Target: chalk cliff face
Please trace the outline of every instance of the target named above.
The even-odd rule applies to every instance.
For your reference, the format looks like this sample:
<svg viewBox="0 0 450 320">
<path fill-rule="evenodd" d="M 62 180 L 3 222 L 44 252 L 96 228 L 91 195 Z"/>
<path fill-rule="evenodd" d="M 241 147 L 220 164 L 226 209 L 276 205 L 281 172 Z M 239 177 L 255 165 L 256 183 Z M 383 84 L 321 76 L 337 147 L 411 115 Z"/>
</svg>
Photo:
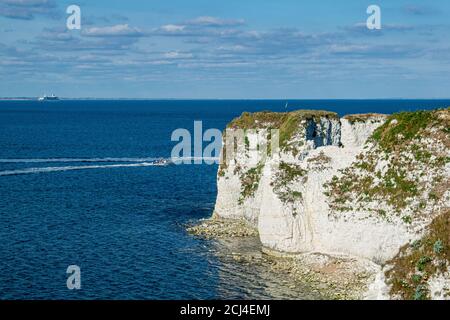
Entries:
<svg viewBox="0 0 450 320">
<path fill-rule="evenodd" d="M 429 227 L 435 219 L 448 215 L 450 193 L 449 189 L 450 167 L 449 108 L 427 112 L 405 113 L 389 116 L 375 114 L 347 116 L 341 119 L 334 113 L 322 111 L 300 111 L 289 113 L 274 113 L 266 112 L 251 114 L 246 113 L 229 124 L 228 129 L 247 129 L 247 137 L 241 149 L 221 165 L 218 175 L 218 195 L 214 214 L 221 218 L 245 219 L 258 229 L 261 242 L 267 248 L 281 252 L 294 253 L 315 252 L 350 255 L 365 258 L 394 270 L 400 258 L 400 249 L 424 237 L 430 232 Z M 271 129 L 280 129 L 279 152 L 263 160 L 254 160 L 260 143 L 270 145 Z M 446 274 L 447 266 L 437 270 L 431 284 L 423 280 L 420 285 L 431 289 L 426 296 L 438 296 L 432 288 L 439 287 L 441 296 L 449 287 L 440 288 L 436 279 Z M 395 291 L 395 281 L 405 281 L 390 273 L 391 294 L 403 298 L 409 298 L 402 290 Z M 420 271 L 413 267 L 404 277 L 420 276 Z M 436 239 L 444 246 L 450 242 L 448 233 L 443 239 Z M 436 256 L 436 259 L 448 265 L 448 256 Z M 432 263 L 432 256 L 425 264 Z"/>
</svg>

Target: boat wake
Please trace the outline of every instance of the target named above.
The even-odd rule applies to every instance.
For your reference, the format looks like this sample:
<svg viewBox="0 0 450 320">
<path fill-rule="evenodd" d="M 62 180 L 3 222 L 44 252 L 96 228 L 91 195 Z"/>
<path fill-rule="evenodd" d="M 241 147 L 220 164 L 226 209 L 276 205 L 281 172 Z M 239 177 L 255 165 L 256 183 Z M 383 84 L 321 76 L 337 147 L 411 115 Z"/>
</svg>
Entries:
<svg viewBox="0 0 450 320">
<path fill-rule="evenodd" d="M 0 176 L 6 176 L 30 174 L 55 172 L 62 171 L 78 170 L 99 169 L 125 168 L 132 167 L 169 166 L 167 165 L 189 163 L 192 161 L 210 161 L 212 162 L 220 160 L 217 158 L 209 158 L 189 157 L 168 159 L 160 158 L 115 158 L 109 157 L 107 158 L 45 158 L 23 159 L 0 159 L 0 164 L 20 164 L 61 163 L 91 163 L 91 165 L 54 166 L 50 167 L 34 167 L 0 171 Z M 108 163 L 117 163 L 115 164 L 106 164 Z"/>
<path fill-rule="evenodd" d="M 152 162 L 145 162 L 122 164 L 96 165 L 72 166 L 41 167 L 27 168 L 23 169 L 11 170 L 0 171 L 0 176 L 4 176 L 21 175 L 30 174 L 45 173 L 65 171 L 79 170 L 100 169 L 128 168 L 133 167 L 141 167 L 162 166 L 166 166 L 171 163 L 166 160 L 156 160 Z"/>
<path fill-rule="evenodd" d="M 0 159 L 0 163 L 75 163 L 73 162 L 81 163 L 86 162 L 90 163 L 99 162 L 150 162 L 159 160 L 162 158 L 113 158 L 109 157 L 107 158 L 47 158 L 25 159 Z"/>
<path fill-rule="evenodd" d="M 221 159 L 217 157 L 175 157 L 171 159 L 157 158 L 129 158 L 120 158 L 108 157 L 106 158 L 45 158 L 23 159 L 0 159 L 0 163 L 10 164 L 13 163 L 100 163 L 115 162 L 119 163 L 128 162 L 132 163 L 145 162 L 156 162 L 161 161 L 178 162 L 201 161 L 218 161 Z"/>
</svg>

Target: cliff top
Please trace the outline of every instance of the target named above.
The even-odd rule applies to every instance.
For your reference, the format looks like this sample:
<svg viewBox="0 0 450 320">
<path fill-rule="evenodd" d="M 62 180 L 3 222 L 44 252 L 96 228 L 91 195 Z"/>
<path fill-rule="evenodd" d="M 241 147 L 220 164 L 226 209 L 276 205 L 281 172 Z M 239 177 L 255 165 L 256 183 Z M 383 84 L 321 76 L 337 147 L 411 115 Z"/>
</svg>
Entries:
<svg viewBox="0 0 450 320">
<path fill-rule="evenodd" d="M 253 113 L 245 112 L 239 117 L 230 122 L 227 127 L 237 129 L 252 129 L 275 128 L 280 128 L 287 123 L 297 120 L 317 119 L 322 117 L 338 119 L 338 113 L 321 110 L 296 110 L 298 111 L 286 112 L 279 112 L 265 111 Z"/>
<path fill-rule="evenodd" d="M 388 116 L 389 115 L 374 113 L 368 113 L 366 114 L 352 114 L 344 116 L 343 119 L 345 119 L 349 121 L 352 124 L 359 122 L 365 122 L 369 120 L 374 119 L 387 118 Z"/>
<path fill-rule="evenodd" d="M 413 112 L 403 112 L 390 115 L 385 123 L 375 131 L 372 137 L 384 150 L 390 151 L 394 149 L 402 148 L 406 142 L 410 142 L 414 139 L 428 136 L 437 130 L 440 134 L 441 141 L 447 141 L 448 144 L 450 129 L 450 107 L 447 108 L 428 111 L 421 110 Z"/>
<path fill-rule="evenodd" d="M 245 130 L 250 129 L 280 129 L 280 148 L 285 148 L 288 142 L 302 126 L 301 127 L 301 122 L 307 120 L 314 120 L 318 122 L 322 118 L 335 119 L 339 119 L 338 113 L 321 110 L 296 110 L 298 111 L 286 112 L 275 112 L 267 111 L 252 113 L 245 112 L 239 117 L 233 120 L 228 124 L 227 128 L 236 129 L 241 129 Z"/>
<path fill-rule="evenodd" d="M 242 115 L 232 120 L 227 127 L 237 129 L 257 129 L 280 128 L 284 123 L 289 122 L 295 119 L 316 119 L 324 117 L 334 119 L 340 119 L 337 113 L 324 110 L 295 110 L 297 111 L 285 112 L 264 111 L 252 113 L 246 112 L 242 113 Z M 365 114 L 352 114 L 346 115 L 342 118 L 349 121 L 350 123 L 363 122 L 373 119 L 387 118 L 389 115 L 376 113 L 367 113 Z"/>
</svg>

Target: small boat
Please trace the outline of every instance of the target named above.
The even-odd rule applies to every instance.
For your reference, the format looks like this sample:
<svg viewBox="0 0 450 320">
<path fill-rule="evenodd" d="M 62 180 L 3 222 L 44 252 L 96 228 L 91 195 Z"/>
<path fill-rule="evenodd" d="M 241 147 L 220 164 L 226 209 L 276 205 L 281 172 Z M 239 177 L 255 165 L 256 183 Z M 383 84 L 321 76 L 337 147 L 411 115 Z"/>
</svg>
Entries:
<svg viewBox="0 0 450 320">
<path fill-rule="evenodd" d="M 166 166 L 171 164 L 173 163 L 169 160 L 165 159 L 158 159 L 153 162 L 153 165 L 158 166 Z"/>
<path fill-rule="evenodd" d="M 58 97 L 53 94 L 50 96 L 45 95 L 43 96 L 38 98 L 38 101 L 54 101 L 59 100 L 59 97 Z"/>
</svg>

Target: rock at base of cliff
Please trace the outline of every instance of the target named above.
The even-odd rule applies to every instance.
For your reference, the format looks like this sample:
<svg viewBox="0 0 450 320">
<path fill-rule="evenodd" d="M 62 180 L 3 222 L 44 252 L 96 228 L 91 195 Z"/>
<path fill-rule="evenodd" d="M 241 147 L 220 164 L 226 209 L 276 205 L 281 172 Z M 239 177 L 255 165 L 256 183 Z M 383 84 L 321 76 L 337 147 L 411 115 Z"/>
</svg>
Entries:
<svg viewBox="0 0 450 320">
<path fill-rule="evenodd" d="M 274 252 L 274 250 L 264 249 L 264 252 L 271 256 L 273 262 L 272 267 L 274 271 L 287 274 L 291 277 L 293 281 L 306 281 L 313 287 L 319 289 L 322 295 L 330 299 L 346 300 L 373 299 L 387 299 L 387 289 L 379 278 L 382 274 L 380 266 L 366 259 L 362 259 L 343 255 L 332 255 L 320 253 L 310 253 L 287 255 L 283 253 Z"/>
<path fill-rule="evenodd" d="M 225 219 L 213 217 L 214 218 L 203 220 L 197 224 L 187 228 L 188 233 L 193 235 L 202 237 L 210 239 L 213 238 L 244 237 L 258 237 L 258 232 L 256 228 L 250 225 L 247 221 L 239 219 L 240 220 Z"/>
</svg>

